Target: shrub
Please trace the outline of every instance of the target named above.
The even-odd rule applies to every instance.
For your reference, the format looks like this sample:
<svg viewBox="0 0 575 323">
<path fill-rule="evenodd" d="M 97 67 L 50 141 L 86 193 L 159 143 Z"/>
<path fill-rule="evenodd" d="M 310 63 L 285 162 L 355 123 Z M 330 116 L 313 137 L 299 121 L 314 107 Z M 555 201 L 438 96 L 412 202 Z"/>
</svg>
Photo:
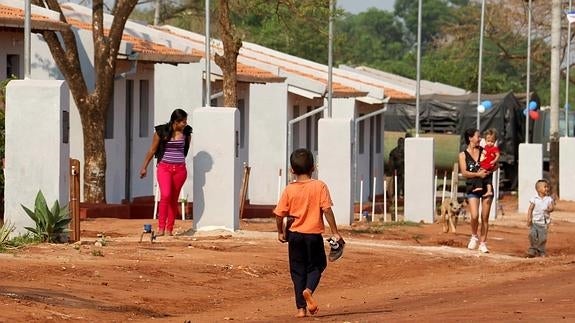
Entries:
<svg viewBox="0 0 575 323">
<path fill-rule="evenodd" d="M 65 240 L 67 232 L 69 231 L 68 226 L 71 220 L 68 211 L 67 206 L 61 208 L 57 200 L 54 203 L 51 209 L 48 208 L 45 198 L 40 190 L 35 199 L 34 211 L 33 211 L 23 205 L 21 205 L 30 218 L 35 222 L 36 226 L 35 228 L 27 227 L 26 228 L 42 241 L 45 242 L 62 242 Z"/>
</svg>

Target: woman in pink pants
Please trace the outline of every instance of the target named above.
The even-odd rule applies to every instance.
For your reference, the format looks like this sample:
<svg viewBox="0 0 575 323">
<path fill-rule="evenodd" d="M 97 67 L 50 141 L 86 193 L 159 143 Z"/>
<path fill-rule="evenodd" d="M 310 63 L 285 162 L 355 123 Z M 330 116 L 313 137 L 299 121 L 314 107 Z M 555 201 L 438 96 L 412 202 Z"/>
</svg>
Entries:
<svg viewBox="0 0 575 323">
<path fill-rule="evenodd" d="M 146 177 L 148 164 L 154 156 L 157 158 L 157 176 L 161 197 L 159 204 L 158 221 L 158 236 L 163 236 L 166 231 L 168 235 L 172 235 L 175 218 L 178 213 L 178 199 L 180 191 L 187 177 L 187 173 L 185 159 L 189 149 L 191 138 L 192 129 L 187 123 L 187 113 L 181 109 L 177 109 L 173 111 L 169 122 L 155 127 L 155 131 L 152 143 L 146 155 L 140 171 L 140 178 Z"/>
</svg>

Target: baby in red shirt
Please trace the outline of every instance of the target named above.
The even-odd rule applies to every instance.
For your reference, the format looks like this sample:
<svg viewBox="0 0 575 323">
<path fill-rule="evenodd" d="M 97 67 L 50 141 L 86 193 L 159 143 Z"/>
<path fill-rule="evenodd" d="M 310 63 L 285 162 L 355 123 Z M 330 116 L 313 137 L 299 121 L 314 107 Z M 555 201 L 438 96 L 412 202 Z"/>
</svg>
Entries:
<svg viewBox="0 0 575 323">
<path fill-rule="evenodd" d="M 492 173 L 497 167 L 500 156 L 500 151 L 496 144 L 497 140 L 497 130 L 492 128 L 485 131 L 484 135 L 485 145 L 482 150 L 479 163 L 481 168 L 487 171 L 490 174 L 483 179 L 479 178 L 473 183 L 473 192 L 481 193 L 485 189 L 484 197 L 493 196 L 494 192 L 492 182 Z"/>
</svg>

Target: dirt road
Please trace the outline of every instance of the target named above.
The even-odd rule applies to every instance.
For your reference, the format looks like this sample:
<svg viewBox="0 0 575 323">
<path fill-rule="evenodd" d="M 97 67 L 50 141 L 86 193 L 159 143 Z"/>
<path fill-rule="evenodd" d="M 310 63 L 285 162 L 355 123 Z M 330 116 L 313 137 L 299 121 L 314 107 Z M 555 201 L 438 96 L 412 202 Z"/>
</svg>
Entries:
<svg viewBox="0 0 575 323">
<path fill-rule="evenodd" d="M 273 221 L 242 222 L 242 231 L 235 233 L 219 232 L 159 238 L 154 244 L 137 242 L 145 220 L 98 219 L 82 222 L 83 244 L 56 245 L 44 244 L 31 246 L 0 255 L 0 322 L 228 322 L 294 322 L 295 308 L 287 261 L 287 246 L 276 241 Z M 492 254 L 483 254 L 465 249 L 469 231 L 468 225 L 460 225 L 458 234 L 442 233 L 440 224 L 387 226 L 379 233 L 370 233 L 369 228 L 360 226 L 343 230 L 347 243 L 344 257 L 328 266 L 316 295 L 320 307 L 319 314 L 297 321 L 346 322 L 420 321 L 575 321 L 575 206 L 559 202 L 551 228 L 546 258 L 526 259 L 527 231 L 522 216 L 509 211 L 491 225 L 489 244 Z M 192 224 L 188 222 L 176 222 L 177 230 L 184 233 Z M 101 232 L 106 237 L 101 247 L 93 245 Z"/>
</svg>

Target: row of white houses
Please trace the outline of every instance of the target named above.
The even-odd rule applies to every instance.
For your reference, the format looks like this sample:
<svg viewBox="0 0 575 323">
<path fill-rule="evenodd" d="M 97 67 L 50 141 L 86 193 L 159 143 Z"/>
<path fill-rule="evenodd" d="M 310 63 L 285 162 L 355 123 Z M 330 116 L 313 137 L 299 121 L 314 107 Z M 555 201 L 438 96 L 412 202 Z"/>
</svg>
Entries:
<svg viewBox="0 0 575 323">
<path fill-rule="evenodd" d="M 106 199 L 109 204 L 153 194 L 154 176 L 139 179 L 139 167 L 151 141 L 154 125 L 168 121 L 171 111 L 176 108 L 184 108 L 190 115 L 189 123 L 194 124 L 192 111 L 204 105 L 205 36 L 170 26 L 154 27 L 128 21 L 125 28 L 114 92 L 114 98 L 107 115 L 106 134 Z M 282 174 L 281 184 L 287 182 L 289 151 L 303 146 L 318 153 L 318 120 L 325 116 L 327 103 L 328 67 L 251 43 L 244 42 L 238 58 L 238 65 L 239 159 L 252 168 L 248 196 L 251 204 L 275 205 L 278 194 L 278 174 Z M 342 67 L 333 69 L 333 118 L 348 118 L 356 127 L 355 153 L 358 159 L 353 164 L 358 178 L 370 179 L 383 176 L 383 111 L 389 98 L 408 98 L 414 96 L 414 84 L 405 79 L 367 68 Z M 23 1 L 13 0 L 0 0 L 0 80 L 14 75 L 22 79 L 24 66 Z M 91 9 L 76 4 L 68 3 L 61 6 L 77 37 L 82 56 L 82 67 L 89 84 L 93 81 L 93 50 L 90 26 Z M 31 76 L 32 80 L 59 80 L 63 79 L 41 35 L 34 32 L 32 36 Z M 70 98 L 70 132 L 69 151 L 70 157 L 83 161 L 83 137 L 78 110 Z M 57 21 L 58 14 L 45 9 L 33 6 L 33 30 L 67 28 Z M 222 72 L 211 59 L 211 106 L 221 106 L 223 98 L 218 92 L 221 88 Z M 183 191 L 189 200 L 193 200 L 193 156 L 188 156 L 189 176 Z M 428 84 L 429 91 L 445 94 L 462 94 L 463 90 L 443 85 Z M 374 193 L 367 187 L 360 198 L 356 184 L 354 197 L 365 200 Z M 211 40 L 212 53 L 222 51 L 221 43 L 217 40 Z M 113 17 L 105 16 L 105 27 L 110 25 Z M 376 189 L 375 195 L 383 193 L 381 186 Z M 321 169 L 321 156 L 317 156 L 317 163 Z"/>
</svg>

